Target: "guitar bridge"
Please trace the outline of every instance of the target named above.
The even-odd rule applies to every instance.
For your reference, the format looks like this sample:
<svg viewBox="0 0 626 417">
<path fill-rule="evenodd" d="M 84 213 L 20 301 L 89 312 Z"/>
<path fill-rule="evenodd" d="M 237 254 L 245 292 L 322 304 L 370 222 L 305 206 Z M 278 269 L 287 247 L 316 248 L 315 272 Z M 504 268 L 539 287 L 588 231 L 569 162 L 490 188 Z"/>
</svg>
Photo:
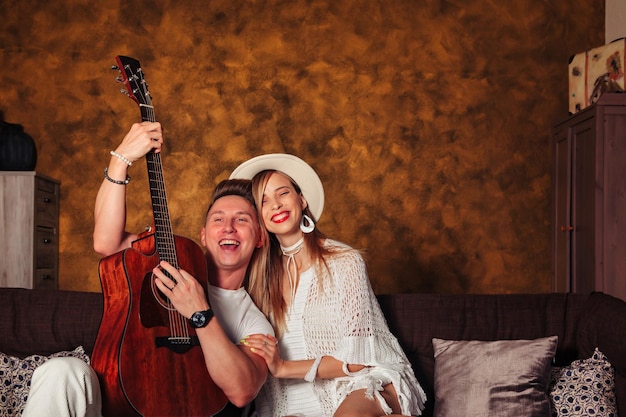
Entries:
<svg viewBox="0 0 626 417">
<path fill-rule="evenodd" d="M 177 336 L 171 336 L 165 337 L 155 337 L 155 344 L 157 348 L 161 348 L 165 347 L 176 353 L 180 354 L 185 353 L 195 346 L 200 346 L 199 340 L 197 336 L 187 336 L 183 337 Z"/>
</svg>

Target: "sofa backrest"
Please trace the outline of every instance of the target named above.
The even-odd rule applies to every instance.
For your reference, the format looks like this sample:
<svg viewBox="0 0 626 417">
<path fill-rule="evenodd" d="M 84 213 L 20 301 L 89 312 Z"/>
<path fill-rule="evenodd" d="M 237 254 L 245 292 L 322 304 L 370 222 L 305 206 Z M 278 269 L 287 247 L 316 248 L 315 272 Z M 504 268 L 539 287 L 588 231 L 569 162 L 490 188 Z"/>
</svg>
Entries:
<svg viewBox="0 0 626 417">
<path fill-rule="evenodd" d="M 14 356 L 23 357 L 33 354 L 46 355 L 65 350 L 72 350 L 81 344 L 87 353 L 91 354 L 103 313 L 103 297 L 101 293 L 46 290 L 33 290 L 18 288 L 0 288 L 0 352 Z"/>
<path fill-rule="evenodd" d="M 626 318 L 626 303 L 604 294 L 597 293 L 592 295 L 584 294 L 439 295 L 429 294 L 378 295 L 379 302 L 391 329 L 398 339 L 412 364 L 416 375 L 426 392 L 428 398 L 434 398 L 434 353 L 432 343 L 433 338 L 452 340 L 499 340 L 532 339 L 554 335 L 559 338 L 555 365 L 564 365 L 575 359 L 589 358 L 596 346 L 616 365 L 616 389 L 618 404 L 626 404 L 626 387 L 624 362 L 626 357 L 626 326 L 623 322 Z M 611 332 L 609 321 L 614 321 L 614 315 L 621 315 L 622 320 L 613 323 L 622 325 L 621 330 Z M 424 415 L 431 415 L 433 403 L 429 401 Z M 594 324 L 600 321 L 607 323 L 606 328 L 599 328 Z"/>
</svg>

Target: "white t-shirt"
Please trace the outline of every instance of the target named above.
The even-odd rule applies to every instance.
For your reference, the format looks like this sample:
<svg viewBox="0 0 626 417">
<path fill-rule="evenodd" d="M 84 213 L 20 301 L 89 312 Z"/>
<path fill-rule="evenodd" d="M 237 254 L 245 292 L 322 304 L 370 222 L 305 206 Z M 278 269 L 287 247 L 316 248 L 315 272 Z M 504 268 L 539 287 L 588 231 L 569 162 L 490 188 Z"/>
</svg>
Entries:
<svg viewBox="0 0 626 417">
<path fill-rule="evenodd" d="M 236 290 L 230 290 L 208 285 L 208 296 L 210 305 L 213 310 L 223 329 L 231 341 L 236 344 L 245 337 L 252 334 L 269 334 L 274 335 L 274 331 L 272 326 L 263 314 L 256 306 L 247 292 L 243 287 Z"/>
</svg>

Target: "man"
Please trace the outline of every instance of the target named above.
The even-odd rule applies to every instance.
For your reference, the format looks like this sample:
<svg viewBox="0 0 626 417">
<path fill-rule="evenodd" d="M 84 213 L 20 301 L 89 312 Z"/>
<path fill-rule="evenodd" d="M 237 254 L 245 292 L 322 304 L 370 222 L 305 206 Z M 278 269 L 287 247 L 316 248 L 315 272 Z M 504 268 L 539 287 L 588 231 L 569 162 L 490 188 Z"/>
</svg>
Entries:
<svg viewBox="0 0 626 417">
<path fill-rule="evenodd" d="M 262 246 L 261 232 L 249 183 L 228 180 L 220 183 L 216 189 L 201 232 L 201 243 L 205 247 L 209 273 L 208 300 L 197 278 L 164 262 L 154 270 L 156 284 L 182 316 L 190 318 L 198 313 L 214 312 L 215 318 L 196 331 L 205 359 L 205 365 L 212 379 L 223 391 L 230 403 L 218 416 L 242 415 L 235 407 L 244 407 L 253 400 L 267 378 L 267 366 L 263 360 L 238 342 L 247 335 L 255 333 L 274 333 L 268 321 L 252 302 L 242 286 L 250 260 L 257 249 Z M 126 186 L 129 178 L 127 172 L 132 163 L 151 151 L 160 152 L 163 142 L 161 125 L 156 121 L 134 124 L 112 156 L 103 181 L 96 198 L 95 209 L 94 249 L 104 257 L 130 247 L 138 235 L 125 231 L 126 209 Z M 38 400 L 29 401 L 26 405 L 44 402 L 53 394 L 38 387 L 37 375 L 33 375 L 31 398 L 40 396 Z M 73 385 L 83 394 L 74 397 L 99 399 L 93 392 L 99 390 L 90 383 Z M 98 408 L 97 412 L 83 414 L 62 412 L 59 416 L 100 416 L 99 405 L 88 404 L 90 409 Z M 167 277 L 163 270 L 167 271 L 175 281 Z M 91 374 L 81 380 L 93 380 Z M 24 416 L 34 417 L 40 414 L 32 413 Z M 50 406 L 47 411 L 50 417 Z"/>
</svg>

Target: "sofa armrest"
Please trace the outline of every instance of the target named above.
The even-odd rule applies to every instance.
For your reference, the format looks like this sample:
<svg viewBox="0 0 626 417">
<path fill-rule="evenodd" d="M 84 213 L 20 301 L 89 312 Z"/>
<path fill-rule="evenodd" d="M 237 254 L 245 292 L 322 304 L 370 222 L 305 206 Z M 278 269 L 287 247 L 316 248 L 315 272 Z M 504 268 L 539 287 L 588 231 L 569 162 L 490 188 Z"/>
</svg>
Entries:
<svg viewBox="0 0 626 417">
<path fill-rule="evenodd" d="M 597 292 L 591 294 L 584 308 L 584 312 L 580 317 L 577 334 L 577 343 L 579 358 L 583 359 L 588 358 L 592 355 L 596 347 L 604 354 L 615 368 L 616 397 L 618 408 L 618 415 L 626 414 L 626 302 L 604 293 Z"/>
</svg>

